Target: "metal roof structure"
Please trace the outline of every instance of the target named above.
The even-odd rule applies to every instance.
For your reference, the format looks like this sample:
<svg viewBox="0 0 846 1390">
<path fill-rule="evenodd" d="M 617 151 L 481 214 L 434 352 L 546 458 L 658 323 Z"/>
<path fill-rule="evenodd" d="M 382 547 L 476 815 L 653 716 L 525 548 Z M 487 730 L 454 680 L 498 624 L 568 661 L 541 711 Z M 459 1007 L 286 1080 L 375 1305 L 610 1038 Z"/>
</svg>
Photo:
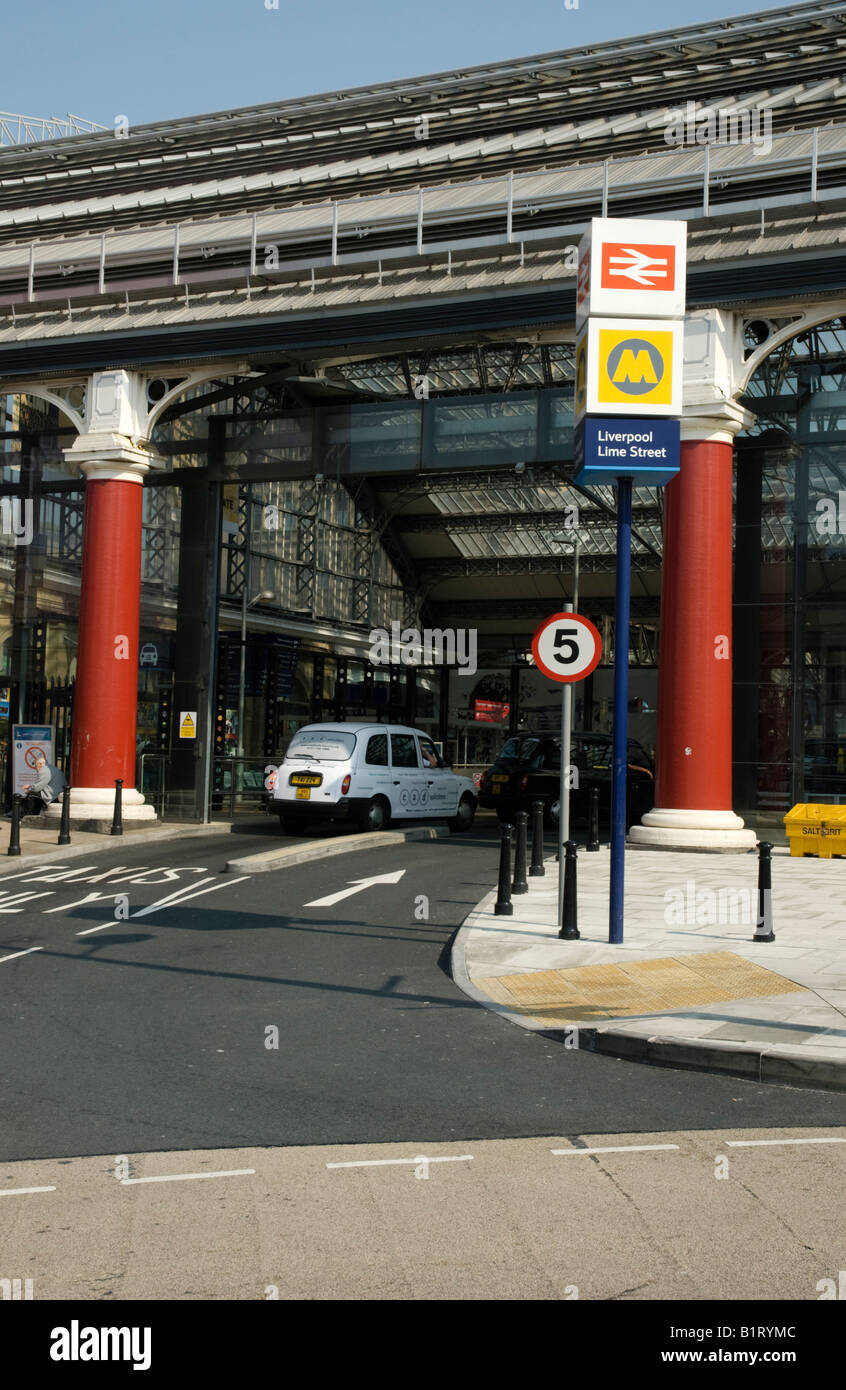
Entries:
<svg viewBox="0 0 846 1390">
<path fill-rule="evenodd" d="M 682 217 L 689 228 L 688 305 L 736 307 L 749 314 L 846 291 L 846 11 L 841 3 L 813 2 L 577 49 L 231 111 L 0 149 L 0 376 L 74 375 L 100 367 L 239 359 L 256 381 L 286 373 L 285 402 L 410 400 L 413 377 L 425 372 L 435 399 L 559 389 L 571 383 L 576 243 L 592 215 Z M 444 605 L 459 604 L 472 581 L 475 607 L 506 593 L 513 612 L 564 594 L 573 551 L 562 520 L 575 495 L 561 473 L 541 467 L 517 482 L 467 473 L 404 484 L 386 476 L 371 483 L 428 592 Z M 579 494 L 583 587 L 597 605 L 606 600 L 614 539 L 610 488 Z M 643 488 L 635 498 L 635 601 L 657 614 L 661 496 Z M 796 349 L 778 352 L 752 387 L 760 398 L 761 430 L 787 417 Z M 772 552 L 782 553 L 788 537 L 773 497 Z M 837 352 L 829 334 L 813 353 Z M 703 145 L 695 135 L 717 122 Z"/>
</svg>

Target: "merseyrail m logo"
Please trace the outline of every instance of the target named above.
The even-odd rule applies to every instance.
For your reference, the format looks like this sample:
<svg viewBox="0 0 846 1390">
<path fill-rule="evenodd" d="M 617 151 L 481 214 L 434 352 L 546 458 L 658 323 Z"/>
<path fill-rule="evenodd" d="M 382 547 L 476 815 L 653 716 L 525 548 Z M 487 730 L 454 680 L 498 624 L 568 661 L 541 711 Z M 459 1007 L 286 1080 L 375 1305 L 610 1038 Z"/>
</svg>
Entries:
<svg viewBox="0 0 846 1390">
<path fill-rule="evenodd" d="M 599 333 L 599 372 L 597 396 L 600 405 L 631 403 L 634 397 L 642 404 L 669 405 L 672 400 L 673 370 L 673 334 L 669 331 L 656 330 L 632 335 L 630 327 L 619 329 L 601 329 Z"/>
</svg>

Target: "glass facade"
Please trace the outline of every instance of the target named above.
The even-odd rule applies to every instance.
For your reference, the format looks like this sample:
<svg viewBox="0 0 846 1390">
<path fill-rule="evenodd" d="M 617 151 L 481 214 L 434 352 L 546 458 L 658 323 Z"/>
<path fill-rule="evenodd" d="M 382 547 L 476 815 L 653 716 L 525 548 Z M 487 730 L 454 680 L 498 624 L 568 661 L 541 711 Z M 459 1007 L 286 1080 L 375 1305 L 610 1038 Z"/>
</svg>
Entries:
<svg viewBox="0 0 846 1390">
<path fill-rule="evenodd" d="M 756 424 L 736 441 L 735 648 L 735 806 L 738 811 L 785 811 L 798 801 L 846 803 L 846 392 L 846 331 L 839 319 L 797 337 L 766 360 L 750 384 L 746 402 L 756 414 Z"/>
<path fill-rule="evenodd" d="M 199 389 L 155 433 L 154 443 L 174 471 L 150 475 L 144 487 L 141 618 L 138 681 L 137 784 L 162 812 L 177 814 L 171 767 L 180 694 L 179 631 L 203 616 L 195 578 L 207 544 L 213 544 L 217 578 L 204 597 L 216 640 L 209 661 L 215 709 L 211 807 L 222 815 L 258 803 L 266 763 L 280 757 L 297 727 L 314 720 L 356 718 L 415 723 L 442 741 L 455 762 L 487 763 L 520 715 L 521 683 L 514 680 L 507 649 L 526 644 L 517 633 L 488 640 L 487 668 L 471 681 L 401 665 L 375 666 L 367 660 L 368 632 L 396 621 L 419 626 L 425 587 L 391 536 L 390 517 L 366 480 L 408 468 L 454 470 L 448 486 L 429 478 L 419 492 L 462 560 L 520 563 L 520 558 L 565 551 L 568 479 L 514 483 L 514 468 L 526 459 L 569 459 L 573 453 L 570 359 L 502 356 L 500 383 L 496 359 L 457 352 L 428 366 L 428 378 L 443 397 L 299 408 L 283 393 L 265 390 L 208 402 Z M 756 420 L 736 441 L 734 616 L 734 801 L 739 814 L 782 813 L 798 800 L 846 801 L 846 331 L 839 319 L 796 338 L 765 360 L 744 398 Z M 23 396 L 0 401 L 0 773 L 8 796 L 10 722 L 49 722 L 55 727 L 57 760 L 67 766 L 77 650 L 84 492 L 63 452 L 74 436 L 54 408 Z M 593 594 L 613 596 L 613 518 L 606 500 L 579 533 L 583 556 L 595 561 Z M 660 554 L 661 496 L 643 489 L 637 544 Z M 373 389 L 407 391 L 407 376 L 389 359 L 354 366 L 358 388 L 375 372 Z M 529 491 L 538 500 L 525 529 L 508 528 L 509 515 L 525 506 Z M 206 537 L 196 530 L 197 497 L 213 497 Z M 438 373 L 465 371 L 475 361 L 478 380 L 441 382 Z M 505 465 L 501 484 L 474 480 L 474 471 Z M 596 686 L 590 716 L 602 724 L 603 690 Z M 643 705 L 654 723 L 653 678 Z M 487 527 L 472 528 L 473 513 L 488 517 Z"/>
</svg>

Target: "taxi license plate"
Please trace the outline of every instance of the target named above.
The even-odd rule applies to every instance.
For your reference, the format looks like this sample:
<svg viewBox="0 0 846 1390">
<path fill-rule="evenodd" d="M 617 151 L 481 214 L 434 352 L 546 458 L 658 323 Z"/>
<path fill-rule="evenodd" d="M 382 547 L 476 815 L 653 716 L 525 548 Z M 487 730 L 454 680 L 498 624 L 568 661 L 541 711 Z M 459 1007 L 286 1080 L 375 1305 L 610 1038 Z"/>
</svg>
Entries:
<svg viewBox="0 0 846 1390">
<path fill-rule="evenodd" d="M 291 775 L 290 780 L 291 785 L 302 787 L 315 787 L 321 785 L 322 781 L 322 774 L 316 774 L 296 773 Z"/>
<path fill-rule="evenodd" d="M 499 775 L 494 775 L 493 779 L 493 783 L 497 785 L 501 785 L 507 783 L 508 779 L 508 774 L 501 774 Z"/>
<path fill-rule="evenodd" d="M 499 784 L 494 784 L 492 787 L 493 794 L 499 794 L 503 788 Z"/>
<path fill-rule="evenodd" d="M 310 787 L 296 787 L 296 795 L 295 799 L 308 800 L 310 799 Z"/>
</svg>

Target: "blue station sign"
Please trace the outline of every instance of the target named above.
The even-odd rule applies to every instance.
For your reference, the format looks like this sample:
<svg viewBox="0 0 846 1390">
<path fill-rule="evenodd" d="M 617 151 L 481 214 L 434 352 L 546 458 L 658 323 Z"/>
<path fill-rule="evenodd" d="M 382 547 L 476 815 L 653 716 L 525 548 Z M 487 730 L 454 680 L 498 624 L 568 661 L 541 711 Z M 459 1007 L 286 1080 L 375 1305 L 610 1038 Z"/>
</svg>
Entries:
<svg viewBox="0 0 846 1390">
<path fill-rule="evenodd" d="M 619 477 L 631 477 L 636 484 L 654 486 L 666 483 L 680 470 L 680 421 L 675 419 L 609 418 L 586 416 L 578 423 L 575 434 L 575 482 L 581 485 L 614 484 Z"/>
</svg>

